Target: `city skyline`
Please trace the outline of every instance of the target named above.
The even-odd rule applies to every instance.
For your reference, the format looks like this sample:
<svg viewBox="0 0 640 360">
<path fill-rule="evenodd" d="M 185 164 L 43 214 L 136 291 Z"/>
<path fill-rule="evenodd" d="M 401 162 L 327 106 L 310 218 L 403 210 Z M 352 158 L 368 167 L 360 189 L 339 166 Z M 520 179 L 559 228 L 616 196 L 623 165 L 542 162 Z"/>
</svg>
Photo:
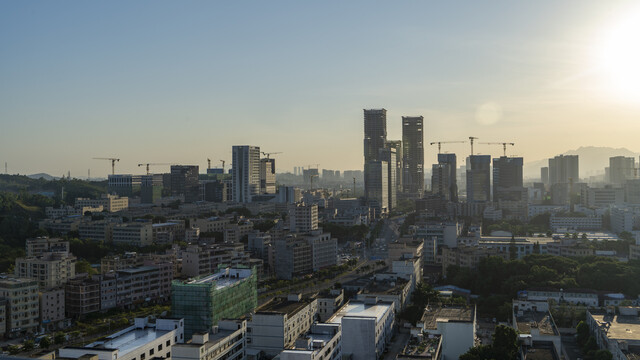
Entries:
<svg viewBox="0 0 640 360">
<path fill-rule="evenodd" d="M 370 6 L 366 3 L 278 4 L 155 3 L 152 8 L 143 3 L 91 3 L 3 2 L 0 7 L 0 44 L 7 54 L 0 59 L 0 155 L 0 166 L 7 162 L 10 174 L 46 172 L 57 177 L 70 171 L 73 177 L 105 177 L 111 170 L 110 163 L 91 158 L 117 156 L 116 173 L 145 173 L 138 163 L 198 164 L 204 170 L 207 157 L 218 167 L 220 158 L 230 162 L 232 145 L 255 145 L 267 152 L 277 152 L 278 171 L 308 164 L 333 169 L 363 169 L 362 108 L 387 108 L 388 139 L 401 139 L 401 116 L 424 116 L 424 142 L 462 140 L 475 135 L 483 142 L 508 141 L 517 144 L 507 151 L 529 162 L 547 158 L 584 145 L 624 147 L 637 152 L 634 135 L 640 128 L 640 94 L 632 84 L 639 74 L 624 63 L 612 63 L 612 58 L 638 59 L 638 53 L 621 54 L 626 34 L 635 34 L 633 24 L 640 15 L 640 9 L 631 1 L 606 2 L 545 1 L 534 4 L 499 2 L 484 4 L 407 3 Z M 442 150 L 458 154 L 461 164 L 469 152 L 469 144 L 449 144 Z M 476 145 L 475 152 L 499 157 L 501 147 Z M 425 146 L 425 167 L 437 162 L 435 146 Z M 623 84 L 617 68 L 629 79 Z M 377 46 L 381 49 L 374 57 L 370 51 Z"/>
</svg>

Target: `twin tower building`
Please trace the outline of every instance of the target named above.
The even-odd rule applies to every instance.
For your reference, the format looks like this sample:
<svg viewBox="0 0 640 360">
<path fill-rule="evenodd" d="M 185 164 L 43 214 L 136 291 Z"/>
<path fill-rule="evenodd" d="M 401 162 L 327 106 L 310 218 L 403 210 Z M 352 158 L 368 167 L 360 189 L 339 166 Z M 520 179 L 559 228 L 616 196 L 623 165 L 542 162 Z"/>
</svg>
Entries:
<svg viewBox="0 0 640 360">
<path fill-rule="evenodd" d="M 416 198 L 421 196 L 424 191 L 424 150 L 423 117 L 402 117 L 402 140 L 387 140 L 387 132 L 386 109 L 364 109 L 364 162 L 365 195 L 371 207 L 381 214 L 389 211 L 396 207 L 398 194 L 403 193 Z"/>
</svg>

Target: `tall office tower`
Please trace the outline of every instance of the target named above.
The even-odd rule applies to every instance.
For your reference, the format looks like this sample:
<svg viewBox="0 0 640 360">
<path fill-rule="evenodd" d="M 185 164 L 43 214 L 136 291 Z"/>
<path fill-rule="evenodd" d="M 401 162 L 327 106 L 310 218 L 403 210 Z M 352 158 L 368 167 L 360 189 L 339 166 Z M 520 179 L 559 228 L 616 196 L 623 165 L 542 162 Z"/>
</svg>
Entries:
<svg viewBox="0 0 640 360">
<path fill-rule="evenodd" d="M 386 109 L 364 109 L 364 154 L 365 162 L 379 160 L 379 149 L 384 148 L 387 134 L 386 127 Z"/>
<path fill-rule="evenodd" d="M 548 185 L 549 183 L 549 167 L 541 167 L 541 181 L 544 185 Z"/>
<path fill-rule="evenodd" d="M 617 156 L 609 158 L 609 183 L 617 185 L 622 185 L 628 180 L 635 178 L 635 159 L 632 157 Z"/>
<path fill-rule="evenodd" d="M 242 146 L 232 146 L 232 160 L 233 164 L 232 171 L 232 201 L 240 203 L 246 203 L 251 202 L 252 196 L 258 195 L 260 191 L 260 147 L 244 145 Z"/>
<path fill-rule="evenodd" d="M 435 195 L 440 195 L 442 199 L 446 200 L 450 200 L 450 193 L 449 188 L 451 181 L 451 173 L 449 167 L 451 166 L 447 164 L 442 164 L 438 163 L 432 165 L 431 183 L 431 192 Z"/>
<path fill-rule="evenodd" d="M 491 157 L 488 155 L 472 155 L 467 158 L 467 169 L 466 173 L 467 203 L 478 203 L 487 202 L 491 199 L 490 194 L 491 190 L 490 185 L 490 173 Z"/>
<path fill-rule="evenodd" d="M 424 191 L 424 152 L 423 143 L 424 139 L 423 132 L 423 116 L 413 117 L 407 117 L 403 116 L 402 120 L 403 168 L 404 166 L 403 177 L 403 189 L 405 193 L 420 194 Z"/>
<path fill-rule="evenodd" d="M 438 164 L 445 165 L 448 169 L 450 173 L 448 177 L 451 179 L 447 185 L 448 194 L 449 192 L 448 200 L 454 202 L 458 202 L 458 191 L 456 171 L 457 167 L 457 159 L 456 154 L 440 153 L 442 154 L 438 154 Z"/>
<path fill-rule="evenodd" d="M 265 158 L 260 160 L 260 194 L 276 194 L 276 180 L 275 159 Z"/>
<path fill-rule="evenodd" d="M 396 148 L 384 148 L 379 150 L 379 158 L 388 164 L 387 169 L 387 177 L 388 209 L 391 210 L 397 206 L 397 186 L 396 169 L 395 164 L 397 164 Z"/>
<path fill-rule="evenodd" d="M 560 155 L 549 159 L 549 184 L 552 185 L 560 183 L 569 183 L 569 178 L 575 183 L 579 182 L 579 160 L 578 155 Z"/>
<path fill-rule="evenodd" d="M 524 199 L 523 198 L 523 193 L 526 194 L 526 188 L 523 187 L 523 157 L 511 157 L 501 156 L 503 157 L 493 159 L 493 196 L 494 202 L 505 201 L 519 201 L 526 199 L 526 195 Z"/>
<path fill-rule="evenodd" d="M 388 163 L 385 161 L 370 161 L 365 164 L 365 195 L 370 204 L 373 208 L 378 210 L 378 214 L 385 213 L 388 211 L 389 198 L 388 189 Z"/>
<path fill-rule="evenodd" d="M 396 188 L 397 193 L 401 193 L 403 190 L 402 174 L 403 172 L 402 160 L 403 162 L 402 141 L 400 140 L 389 140 L 385 142 L 387 148 L 394 148 L 396 151 L 396 162 L 395 166 L 396 170 Z"/>
<path fill-rule="evenodd" d="M 171 165 L 171 190 L 172 196 L 184 196 L 184 200 L 187 204 L 201 200 L 200 196 L 199 173 L 199 166 L 195 165 Z"/>
</svg>

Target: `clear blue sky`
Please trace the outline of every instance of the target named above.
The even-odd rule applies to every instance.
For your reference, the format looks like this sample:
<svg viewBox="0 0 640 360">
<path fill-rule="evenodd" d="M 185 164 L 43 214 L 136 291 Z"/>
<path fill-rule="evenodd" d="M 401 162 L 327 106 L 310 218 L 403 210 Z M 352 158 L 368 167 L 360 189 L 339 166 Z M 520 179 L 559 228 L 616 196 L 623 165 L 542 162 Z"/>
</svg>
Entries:
<svg viewBox="0 0 640 360">
<path fill-rule="evenodd" d="M 0 1 L 0 161 L 9 163 L 9 173 L 45 172 L 58 176 L 70 170 L 73 176 L 104 176 L 111 170 L 108 162 L 90 158 L 119 156 L 118 173 L 143 173 L 135 164 L 146 162 L 197 164 L 204 168 L 207 158 L 231 160 L 231 145 L 258 145 L 265 151 L 282 151 L 277 157 L 280 170 L 319 162 L 321 168 L 362 169 L 362 108 L 387 108 L 389 139 L 401 138 L 400 116 L 423 115 L 426 120 L 425 141 L 460 140 L 473 135 L 484 141 L 515 141 L 514 153 L 525 157 L 525 162 L 547 157 L 581 145 L 624 146 L 637 152 L 640 105 L 612 96 L 593 65 L 593 52 L 604 32 L 634 8 L 634 2 L 576 1 L 405 1 L 401 2 L 335 1 L 318 2 L 286 1 Z M 451 145 L 447 150 L 467 155 L 469 145 Z M 502 148 L 485 146 L 477 150 L 499 156 Z M 427 165 L 435 160 L 435 148 L 429 147 L 425 158 Z"/>
</svg>

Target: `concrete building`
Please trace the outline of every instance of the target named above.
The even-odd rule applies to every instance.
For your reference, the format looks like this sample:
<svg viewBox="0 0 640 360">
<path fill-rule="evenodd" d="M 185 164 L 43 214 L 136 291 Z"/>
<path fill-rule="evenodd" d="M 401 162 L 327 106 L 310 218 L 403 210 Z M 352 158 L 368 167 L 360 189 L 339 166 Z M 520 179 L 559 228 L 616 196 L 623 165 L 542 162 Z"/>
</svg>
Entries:
<svg viewBox="0 0 640 360">
<path fill-rule="evenodd" d="M 218 272 L 219 266 L 225 266 L 236 267 L 243 266 L 248 267 L 250 264 L 250 254 L 244 250 L 244 244 L 240 243 L 225 243 L 221 244 L 201 245 L 192 244 L 188 246 L 182 255 L 182 274 L 186 276 L 193 277 L 210 274 Z"/>
<path fill-rule="evenodd" d="M 29 278 L 37 281 L 41 289 L 45 289 L 63 286 L 67 280 L 75 276 L 75 271 L 76 257 L 72 255 L 57 252 L 55 253 L 44 253 L 38 257 L 15 258 L 15 276 L 22 278 Z"/>
<path fill-rule="evenodd" d="M 442 153 L 438 155 L 438 164 L 434 164 L 432 167 L 432 175 L 431 190 L 433 194 L 442 196 L 446 201 L 457 202 L 458 200 L 458 192 L 456 171 L 457 165 L 456 154 Z"/>
<path fill-rule="evenodd" d="M 136 318 L 134 325 L 94 342 L 81 347 L 66 347 L 58 350 L 60 358 L 75 359 L 86 359 L 87 355 L 97 355 L 97 360 L 148 360 L 156 358 L 171 359 L 172 345 L 184 342 L 184 321 L 180 319 L 156 319 L 154 324 L 146 318 Z"/>
<path fill-rule="evenodd" d="M 244 315 L 254 310 L 257 306 L 257 278 L 256 269 L 226 268 L 215 274 L 181 281 L 172 281 L 171 303 L 172 315 L 185 319 L 185 334 L 188 338 L 195 333 L 207 331 L 221 319 L 226 318 L 236 318 Z"/>
<path fill-rule="evenodd" d="M 476 269 L 482 259 L 491 256 L 499 256 L 507 260 L 509 259 L 509 253 L 496 248 L 473 246 L 460 246 L 456 248 L 450 248 L 444 247 L 442 257 L 442 274 L 446 279 L 448 268 L 451 266 L 456 266 L 473 269 Z"/>
<path fill-rule="evenodd" d="M 60 238 L 39 237 L 35 238 L 27 238 L 25 247 L 26 253 L 26 257 L 38 257 L 43 255 L 46 253 L 55 253 L 70 254 L 70 249 L 69 242 Z"/>
<path fill-rule="evenodd" d="M 403 165 L 404 166 L 403 177 L 403 189 L 406 193 L 417 194 L 419 198 L 424 191 L 424 142 L 423 123 L 424 119 L 421 115 L 416 117 L 402 116 L 402 123 Z"/>
<path fill-rule="evenodd" d="M 401 140 L 388 140 L 384 143 L 386 148 L 391 148 L 395 149 L 396 155 L 396 162 L 395 167 L 396 173 L 395 177 L 396 185 L 396 194 L 399 194 L 403 192 L 403 148 Z M 390 168 L 394 168 L 394 164 L 390 164 Z"/>
<path fill-rule="evenodd" d="M 561 229 L 570 230 L 598 230 L 602 229 L 602 216 L 569 217 L 565 216 L 560 216 L 552 214 L 550 218 L 550 227 L 553 232 L 557 231 Z"/>
<path fill-rule="evenodd" d="M 532 288 L 534 289 L 529 289 L 519 292 L 518 298 L 522 300 L 535 301 L 543 301 L 553 300 L 556 304 L 567 303 L 575 305 L 583 305 L 589 307 L 597 307 L 599 304 L 599 299 L 598 294 L 596 291 L 589 289 L 566 289 L 538 288 Z"/>
<path fill-rule="evenodd" d="M 586 317 L 586 322 L 589 327 L 591 334 L 593 334 L 600 349 L 606 349 L 611 352 L 615 360 L 637 359 L 640 355 L 640 321 L 638 314 L 638 307 L 618 307 L 619 314 L 613 314 L 595 310 L 587 310 Z"/>
<path fill-rule="evenodd" d="M 423 239 L 424 243 L 423 249 L 424 263 L 431 264 L 439 263 L 438 256 L 441 252 L 443 246 L 453 247 L 457 246 L 457 239 L 462 229 L 461 223 L 453 222 L 425 222 L 417 225 L 415 234 L 415 238 L 419 239 Z"/>
<path fill-rule="evenodd" d="M 610 211 L 611 230 L 616 233 L 620 233 L 624 231 L 629 232 L 633 232 L 635 214 L 632 209 L 627 208 L 623 207 L 613 206 Z"/>
<path fill-rule="evenodd" d="M 300 204 L 293 204 L 289 206 L 289 228 L 291 232 L 296 232 L 307 233 L 318 229 L 318 206 L 315 204 L 307 205 L 299 203 Z"/>
<path fill-rule="evenodd" d="M 344 303 L 344 289 L 330 289 L 324 291 L 319 294 L 317 298 L 318 302 L 318 313 L 320 321 L 325 322 L 340 308 L 341 308 Z"/>
<path fill-rule="evenodd" d="M 65 286 L 65 310 L 68 316 L 77 318 L 101 310 L 101 282 L 99 276 L 89 276 L 85 274 L 69 280 Z"/>
<path fill-rule="evenodd" d="M 557 354 L 562 354 L 561 336 L 557 328 L 552 315 L 549 310 L 549 306 L 547 301 L 532 301 L 514 300 L 511 323 L 515 329 L 520 335 L 520 339 L 527 345 L 544 342 L 551 343 L 554 347 Z"/>
<path fill-rule="evenodd" d="M 78 208 L 83 208 L 88 207 L 95 208 L 102 207 L 106 211 L 111 213 L 120 211 L 127 210 L 129 206 L 129 198 L 125 196 L 123 197 L 117 195 L 107 194 L 103 194 L 100 199 L 77 198 L 74 205 Z"/>
<path fill-rule="evenodd" d="M 589 207 L 608 207 L 611 205 L 622 205 L 625 201 L 625 190 L 621 187 L 615 188 L 610 186 L 606 186 L 603 188 L 599 188 L 585 187 L 581 193 L 581 200 L 583 205 Z"/>
<path fill-rule="evenodd" d="M 78 225 L 78 232 L 81 239 L 94 241 L 107 243 L 111 243 L 113 240 L 113 227 L 120 222 L 109 220 L 99 220 L 95 221 L 85 221 Z"/>
<path fill-rule="evenodd" d="M 395 318 L 394 304 L 390 302 L 375 302 L 375 299 L 370 299 L 366 302 L 358 301 L 350 301 L 345 305 L 332 317 L 327 321 L 329 323 L 342 325 L 342 350 L 343 356 L 350 356 L 354 360 L 360 360 L 379 359 L 383 354 L 385 349 L 390 342 L 393 335 L 393 330 Z"/>
<path fill-rule="evenodd" d="M 501 201 L 527 201 L 527 189 L 523 187 L 523 157 L 511 157 L 501 156 L 503 157 L 493 159 L 493 202 L 498 203 Z"/>
<path fill-rule="evenodd" d="M 202 200 L 200 195 L 199 174 L 199 166 L 195 165 L 171 165 L 171 195 L 175 197 L 183 195 L 185 203 L 191 203 Z"/>
<path fill-rule="evenodd" d="M 421 319 L 417 325 L 421 332 L 430 335 L 440 335 L 442 338 L 441 350 L 442 354 L 442 360 L 452 360 L 457 359 L 475 345 L 476 329 L 476 314 L 475 307 L 437 307 L 433 308 L 428 306 L 425 310 Z"/>
<path fill-rule="evenodd" d="M 167 301 L 171 294 L 171 282 L 173 278 L 173 265 L 170 263 L 160 263 L 153 265 L 147 265 L 139 267 L 119 270 L 116 273 L 117 283 L 117 301 L 116 303 L 118 307 L 126 307 L 152 301 Z"/>
<path fill-rule="evenodd" d="M 635 159 L 634 157 L 615 156 L 609 158 L 609 183 L 620 186 L 624 185 L 627 180 L 633 179 L 637 177 L 635 173 L 636 172 Z"/>
<path fill-rule="evenodd" d="M 365 163 L 365 196 L 371 207 L 376 208 L 376 216 L 389 212 L 389 193 L 388 178 L 389 164 L 385 161 L 373 160 Z"/>
<path fill-rule="evenodd" d="M 233 164 L 232 173 L 232 194 L 233 192 L 232 201 L 238 203 L 250 203 L 252 197 L 260 194 L 260 148 L 255 146 L 246 146 L 232 146 L 232 153 Z"/>
<path fill-rule="evenodd" d="M 335 360 L 342 359 L 342 343 L 341 338 L 342 334 L 340 325 L 336 324 L 325 324 L 317 323 L 312 325 L 310 331 L 306 333 L 297 339 L 293 348 L 282 351 L 279 356 L 280 360 Z"/>
<path fill-rule="evenodd" d="M 397 163 L 397 154 L 395 148 L 384 148 L 379 150 L 379 158 L 383 161 L 387 162 L 387 187 L 388 201 L 387 208 L 390 210 L 394 209 L 397 205 L 397 176 L 396 178 L 397 171 L 396 167 Z"/>
<path fill-rule="evenodd" d="M 107 192 L 110 194 L 115 194 L 124 197 L 130 197 L 138 195 L 140 191 L 141 183 L 141 175 L 123 174 L 109 174 L 108 177 L 108 181 Z"/>
<path fill-rule="evenodd" d="M 265 158 L 260 159 L 260 194 L 276 194 L 276 176 L 275 159 Z"/>
<path fill-rule="evenodd" d="M 491 157 L 488 155 L 472 155 L 467 158 L 466 182 L 467 202 L 470 203 L 485 203 L 491 201 L 491 189 L 490 174 Z"/>
<path fill-rule="evenodd" d="M 117 225 L 113 227 L 113 244 L 119 245 L 143 247 L 153 244 L 153 224 L 150 222 L 131 222 Z"/>
<path fill-rule="evenodd" d="M 294 346 L 297 338 L 308 331 L 316 319 L 318 311 L 318 303 L 316 297 L 304 298 L 299 294 L 292 294 L 284 298 L 275 298 L 256 309 L 255 313 L 252 315 L 251 320 L 247 325 L 247 347 L 265 352 L 268 356 L 275 356 L 283 350 Z"/>
<path fill-rule="evenodd" d="M 220 320 L 217 325 L 209 332 L 194 334 L 191 340 L 187 343 L 172 345 L 172 349 L 171 360 L 244 360 L 246 357 L 246 320 Z"/>
<path fill-rule="evenodd" d="M 551 186 L 555 184 L 564 183 L 569 184 L 571 180 L 574 183 L 579 182 L 579 159 L 578 155 L 560 155 L 549 159 L 548 163 L 549 163 L 548 169 L 549 173 L 549 183 Z"/>
<path fill-rule="evenodd" d="M 546 186 L 550 185 L 549 184 L 549 167 L 541 167 L 541 182 Z"/>
<path fill-rule="evenodd" d="M 6 336 L 13 337 L 37 333 L 39 322 L 39 290 L 37 281 L 30 279 L 2 275 L 0 278 L 0 298 L 6 300 L 6 329 L 4 332 Z"/>
<path fill-rule="evenodd" d="M 55 331 L 64 328 L 64 321 L 66 317 L 65 308 L 65 294 L 64 287 L 56 288 L 40 291 L 39 295 L 40 319 L 40 326 L 47 331 Z"/>
<path fill-rule="evenodd" d="M 295 276 L 309 273 L 313 270 L 312 250 L 311 245 L 303 239 L 291 237 L 277 239 L 274 241 L 275 247 L 275 267 L 276 277 L 280 279 L 291 279 Z"/>
</svg>

